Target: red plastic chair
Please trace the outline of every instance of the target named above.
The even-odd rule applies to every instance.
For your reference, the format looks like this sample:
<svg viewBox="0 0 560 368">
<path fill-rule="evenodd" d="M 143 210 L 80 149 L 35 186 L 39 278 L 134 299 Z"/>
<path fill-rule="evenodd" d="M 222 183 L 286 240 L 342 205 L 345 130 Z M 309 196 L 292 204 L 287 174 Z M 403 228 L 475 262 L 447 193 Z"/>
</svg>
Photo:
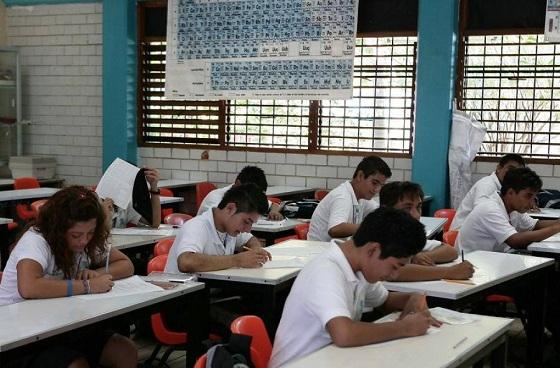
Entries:
<svg viewBox="0 0 560 368">
<path fill-rule="evenodd" d="M 194 366 L 194 368 L 206 368 L 207 358 L 207 354 L 203 354 L 205 355 L 200 356 L 197 360 Z"/>
<path fill-rule="evenodd" d="M 177 226 L 181 226 L 186 222 L 193 218 L 192 217 L 191 215 L 180 213 L 172 213 L 165 216 L 164 221 L 165 224 L 175 225 Z"/>
<path fill-rule="evenodd" d="M 169 238 L 171 239 L 164 239 L 159 241 L 155 244 L 153 254 L 154 252 L 154 257 L 157 257 L 161 255 L 165 255 L 167 256 L 172 245 L 175 239 L 173 238 Z M 166 266 L 164 262 L 162 270 Z M 148 273 L 150 272 L 149 270 Z"/>
<path fill-rule="evenodd" d="M 170 189 L 166 188 L 159 188 L 160 192 L 160 196 L 171 197 L 175 196 L 174 195 L 172 191 Z M 163 219 L 167 216 L 173 213 L 173 208 L 161 208 L 161 219 Z"/>
<path fill-rule="evenodd" d="M 302 223 L 304 224 L 300 224 L 294 227 L 294 231 L 300 240 L 306 240 L 310 225 L 309 223 Z"/>
<path fill-rule="evenodd" d="M 440 209 L 436 211 L 435 210 L 434 217 L 441 218 L 447 218 L 447 220 L 445 224 L 444 223 L 443 231 L 446 232 L 448 231 L 451 224 L 456 213 L 456 209 Z"/>
<path fill-rule="evenodd" d="M 49 200 L 45 199 L 41 199 L 31 203 L 31 208 L 34 213 L 34 214 L 33 218 L 37 218 L 41 207 Z"/>
<path fill-rule="evenodd" d="M 315 191 L 314 196 L 315 200 L 320 201 L 329 193 L 329 190 L 323 189 L 319 189 Z"/>
<path fill-rule="evenodd" d="M 443 233 L 443 242 L 451 246 L 454 246 L 459 232 L 455 230 L 451 230 Z"/>
<path fill-rule="evenodd" d="M 280 198 L 276 197 L 275 197 L 270 196 L 266 198 L 271 202 L 275 204 L 279 204 L 283 201 Z"/>
<path fill-rule="evenodd" d="M 203 183 L 198 183 L 196 186 L 196 204 L 197 212 L 202 202 L 208 193 L 217 188 L 215 185 L 209 182 L 201 182 Z"/>
<path fill-rule="evenodd" d="M 248 335 L 252 336 L 251 347 L 250 345 L 251 353 L 251 359 L 255 368 L 266 368 L 270 359 L 272 351 L 272 345 L 265 326 L 263 322 L 259 317 L 252 315 L 237 317 L 231 324 L 230 328 L 233 333 Z"/>
<path fill-rule="evenodd" d="M 297 239 L 295 240 L 299 239 L 298 235 L 296 234 L 294 235 L 290 235 L 278 238 L 274 240 L 274 244 L 277 244 L 288 240 Z"/>
<path fill-rule="evenodd" d="M 40 185 L 37 179 L 33 177 L 22 177 L 14 179 L 14 189 L 18 190 L 21 189 L 28 189 L 39 188 Z M 35 216 L 35 214 L 31 207 L 27 204 L 16 204 L 16 212 L 18 216 L 21 220 L 27 221 L 33 219 Z"/>
</svg>

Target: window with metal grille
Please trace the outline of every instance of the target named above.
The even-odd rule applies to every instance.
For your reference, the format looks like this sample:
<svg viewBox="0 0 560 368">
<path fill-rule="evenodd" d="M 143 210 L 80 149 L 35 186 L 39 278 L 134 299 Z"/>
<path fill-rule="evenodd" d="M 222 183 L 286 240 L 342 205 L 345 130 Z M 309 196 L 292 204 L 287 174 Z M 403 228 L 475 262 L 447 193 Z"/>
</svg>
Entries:
<svg viewBox="0 0 560 368">
<path fill-rule="evenodd" d="M 560 88 L 560 44 L 544 42 L 544 34 L 516 34 L 512 35 L 472 35 L 464 38 L 464 53 L 462 73 L 460 77 L 459 106 L 484 124 L 488 130 L 479 154 L 483 156 L 500 156 L 506 153 L 514 152 L 533 158 L 556 159 L 560 158 Z"/>
<path fill-rule="evenodd" d="M 374 38 L 357 38 L 356 43 L 354 69 L 354 94 L 352 100 L 320 100 L 318 139 L 318 148 L 324 150 L 342 150 L 409 153 L 412 149 L 412 136 L 415 82 L 416 37 L 378 37 Z"/>
</svg>

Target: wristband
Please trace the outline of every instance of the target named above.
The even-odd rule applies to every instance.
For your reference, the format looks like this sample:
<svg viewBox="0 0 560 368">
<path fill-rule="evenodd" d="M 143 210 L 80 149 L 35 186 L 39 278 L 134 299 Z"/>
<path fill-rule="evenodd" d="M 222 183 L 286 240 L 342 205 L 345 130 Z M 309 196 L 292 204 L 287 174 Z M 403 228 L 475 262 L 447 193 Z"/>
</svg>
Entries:
<svg viewBox="0 0 560 368">
<path fill-rule="evenodd" d="M 73 296 L 73 281 L 72 279 L 68 279 L 67 282 L 67 295 L 68 297 Z"/>
<path fill-rule="evenodd" d="M 83 280 L 82 281 L 84 287 L 85 293 L 86 294 L 90 294 L 91 291 L 90 286 L 89 279 L 85 279 Z"/>
<path fill-rule="evenodd" d="M 150 188 L 149 192 L 154 195 L 160 195 L 160 190 L 159 188 L 156 190 L 151 190 Z"/>
</svg>

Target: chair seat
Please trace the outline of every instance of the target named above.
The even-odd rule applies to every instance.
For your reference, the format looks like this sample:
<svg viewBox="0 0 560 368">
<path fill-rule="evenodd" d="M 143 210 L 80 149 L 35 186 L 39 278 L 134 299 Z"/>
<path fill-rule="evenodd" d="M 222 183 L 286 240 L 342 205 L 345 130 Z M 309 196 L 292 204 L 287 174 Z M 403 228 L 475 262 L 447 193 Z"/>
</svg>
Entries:
<svg viewBox="0 0 560 368">
<path fill-rule="evenodd" d="M 487 296 L 486 301 L 492 303 L 515 303 L 515 299 L 510 296 L 504 295 L 495 294 Z"/>
</svg>

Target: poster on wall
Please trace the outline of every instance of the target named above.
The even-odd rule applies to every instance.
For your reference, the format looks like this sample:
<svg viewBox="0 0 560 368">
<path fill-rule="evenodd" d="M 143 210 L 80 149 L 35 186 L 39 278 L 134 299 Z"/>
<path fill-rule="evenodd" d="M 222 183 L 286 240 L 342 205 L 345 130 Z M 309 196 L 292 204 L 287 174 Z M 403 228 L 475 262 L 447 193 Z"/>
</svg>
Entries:
<svg viewBox="0 0 560 368">
<path fill-rule="evenodd" d="M 545 18 L 545 40 L 551 42 L 556 42 L 560 41 L 560 0 L 547 0 L 547 6 Z"/>
<path fill-rule="evenodd" d="M 165 97 L 171 99 L 197 100 L 210 99 L 347 99 L 352 97 L 352 77 L 358 6 L 358 0 L 169 0 L 168 7 Z"/>
</svg>

